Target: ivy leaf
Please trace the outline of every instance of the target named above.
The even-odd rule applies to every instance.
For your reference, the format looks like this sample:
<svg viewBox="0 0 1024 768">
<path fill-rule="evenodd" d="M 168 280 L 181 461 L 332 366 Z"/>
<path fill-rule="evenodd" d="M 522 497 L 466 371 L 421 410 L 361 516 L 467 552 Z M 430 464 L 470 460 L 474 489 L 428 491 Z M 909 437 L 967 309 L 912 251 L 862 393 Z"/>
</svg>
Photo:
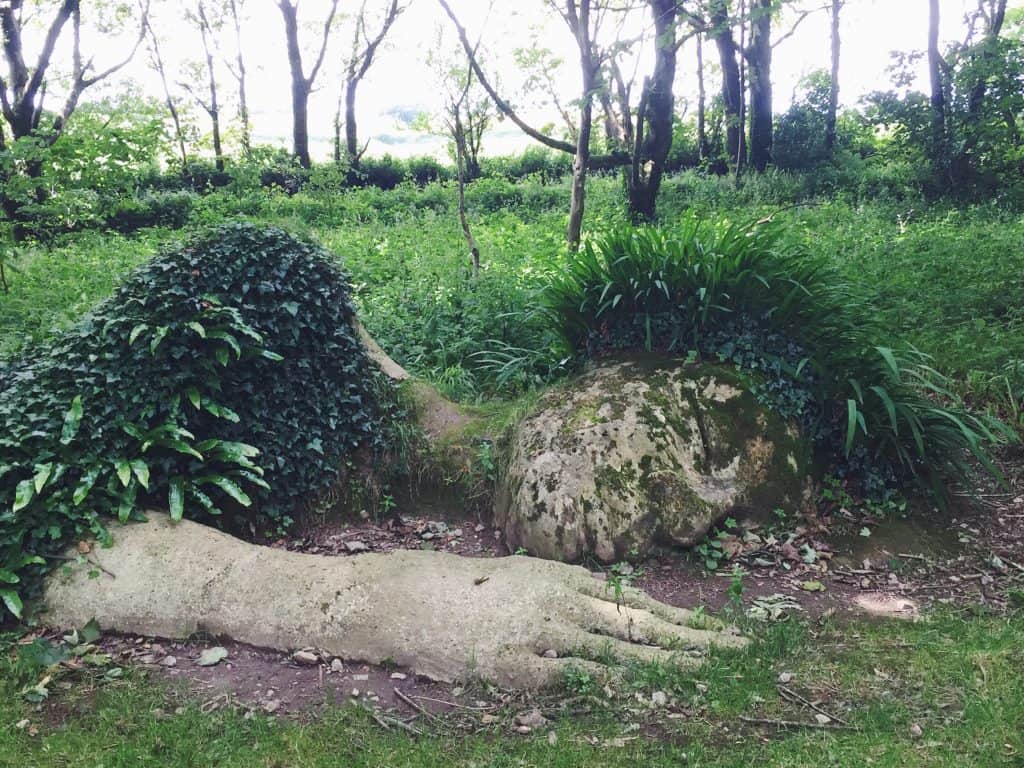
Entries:
<svg viewBox="0 0 1024 768">
<path fill-rule="evenodd" d="M 187 396 L 190 402 L 194 408 L 199 409 L 201 405 L 201 399 L 200 395 L 198 391 L 195 387 L 192 387 L 187 390 Z"/>
<path fill-rule="evenodd" d="M 81 396 L 77 395 L 72 401 L 70 408 L 66 414 L 64 419 L 60 441 L 64 445 L 68 445 L 75 437 L 79 429 L 83 413 L 82 402 Z"/>
<path fill-rule="evenodd" d="M 34 483 L 32 479 L 26 479 L 17 484 L 15 494 L 15 500 L 12 509 L 15 513 L 24 508 L 30 503 L 35 494 Z"/>
<path fill-rule="evenodd" d="M 0 590 L 0 597 L 6 606 L 8 610 L 15 618 L 20 620 L 22 618 L 23 604 L 17 592 L 12 589 L 4 588 Z"/>
<path fill-rule="evenodd" d="M 204 482 L 214 485 L 221 489 L 237 502 L 247 507 L 252 503 L 250 498 L 239 485 L 227 477 L 217 475 L 204 478 Z"/>
<path fill-rule="evenodd" d="M 99 476 L 102 468 L 98 465 L 94 465 L 87 470 L 80 481 L 73 495 L 73 502 L 76 507 L 85 499 L 91 490 Z"/>
<path fill-rule="evenodd" d="M 135 326 L 130 333 L 128 342 L 131 347 L 135 342 L 138 338 L 148 327 L 148 325 L 144 323 Z"/>
<path fill-rule="evenodd" d="M 178 521 L 182 520 L 184 509 L 184 481 L 182 477 L 176 476 L 170 480 L 168 492 L 168 502 L 171 520 Z"/>
<path fill-rule="evenodd" d="M 131 468 L 135 476 L 144 489 L 149 490 L 149 476 L 150 478 L 149 468 L 146 462 L 141 459 L 135 459 L 130 462 Z"/>
<path fill-rule="evenodd" d="M 53 468 L 53 462 L 42 464 L 35 466 L 36 473 L 33 479 L 35 492 L 40 493 L 51 476 Z"/>
<path fill-rule="evenodd" d="M 119 459 L 114 462 L 117 475 L 123 487 L 127 487 L 131 480 L 132 472 L 130 464 L 127 460 Z"/>
</svg>

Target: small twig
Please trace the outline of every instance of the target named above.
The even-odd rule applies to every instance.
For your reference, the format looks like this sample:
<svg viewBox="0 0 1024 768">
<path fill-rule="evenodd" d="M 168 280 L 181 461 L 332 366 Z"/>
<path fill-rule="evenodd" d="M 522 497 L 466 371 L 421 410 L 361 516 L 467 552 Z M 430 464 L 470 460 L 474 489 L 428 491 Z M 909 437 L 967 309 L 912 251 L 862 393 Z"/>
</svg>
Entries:
<svg viewBox="0 0 1024 768">
<path fill-rule="evenodd" d="M 925 562 L 930 562 L 929 558 L 921 555 L 917 555 L 906 553 L 897 553 L 897 557 L 905 559 L 910 559 L 917 560 Z"/>
<path fill-rule="evenodd" d="M 740 720 L 745 723 L 757 725 L 771 726 L 781 728 L 804 728 L 834 730 L 857 730 L 851 726 L 837 723 L 824 723 L 784 720 L 761 718 L 753 718 L 741 716 Z"/>
<path fill-rule="evenodd" d="M 428 701 L 445 705 L 450 707 L 474 711 L 489 711 L 495 709 L 495 706 L 480 707 L 465 705 L 454 702 L 446 701 L 424 696 L 417 695 L 410 698 Z"/>
<path fill-rule="evenodd" d="M 393 691 L 398 698 L 411 707 L 431 719 L 436 719 L 435 715 L 431 713 L 419 704 L 414 701 L 397 688 L 393 688 Z"/>
<path fill-rule="evenodd" d="M 489 580 L 490 576 L 482 576 L 474 579 L 474 585 L 477 586 L 481 585 Z"/>
<path fill-rule="evenodd" d="M 846 721 L 839 717 L 823 709 L 811 701 L 784 685 L 780 684 L 777 687 L 784 697 L 792 697 L 798 702 L 803 704 L 822 715 L 840 724 L 847 725 Z"/>
<path fill-rule="evenodd" d="M 384 716 L 370 710 L 368 710 L 373 720 L 386 730 L 390 730 L 393 725 L 415 736 L 422 736 L 422 732 L 409 724 L 397 719 Z"/>
</svg>

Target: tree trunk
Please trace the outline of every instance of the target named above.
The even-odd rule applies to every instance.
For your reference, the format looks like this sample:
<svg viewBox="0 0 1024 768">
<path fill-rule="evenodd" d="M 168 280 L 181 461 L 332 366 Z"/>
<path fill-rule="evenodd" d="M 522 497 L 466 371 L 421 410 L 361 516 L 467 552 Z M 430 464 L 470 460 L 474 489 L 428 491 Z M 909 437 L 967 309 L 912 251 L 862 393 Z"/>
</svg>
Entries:
<svg viewBox="0 0 1024 768">
<path fill-rule="evenodd" d="M 208 77 L 209 102 L 206 108 L 212 123 L 212 136 L 215 159 L 215 166 L 218 172 L 223 172 L 225 168 L 225 163 L 222 146 L 218 97 L 213 54 L 209 44 L 208 33 L 212 32 L 207 18 L 204 5 L 200 1 L 198 8 L 201 35 L 206 61 Z"/>
<path fill-rule="evenodd" d="M 160 52 L 159 43 L 154 30 L 147 23 L 147 28 L 150 35 L 151 44 L 152 64 L 159 76 L 163 87 L 166 105 L 174 126 L 175 138 L 179 148 L 183 171 L 188 162 L 186 147 L 179 113 L 170 90 L 166 74 L 166 69 Z"/>
<path fill-rule="evenodd" d="M 468 220 L 465 197 L 466 174 L 465 169 L 466 161 L 466 137 L 464 125 L 461 118 L 461 104 L 456 106 L 457 111 L 454 117 L 454 138 L 456 147 L 459 218 L 463 233 L 470 253 L 473 277 L 478 279 L 480 270 L 480 253 L 478 244 L 473 235 Z"/>
<path fill-rule="evenodd" d="M 234 73 L 238 84 L 239 110 L 238 114 L 241 127 L 241 135 L 240 140 L 243 154 L 246 158 L 251 156 L 251 132 L 250 119 L 247 98 L 246 80 L 247 76 L 241 42 L 241 25 L 236 0 L 230 0 L 230 5 L 235 33 L 236 49 L 236 63 L 237 71 Z"/>
<path fill-rule="evenodd" d="M 945 62 L 939 49 L 939 29 L 940 21 L 939 0 L 929 0 L 928 46 L 927 51 L 930 81 L 930 101 L 932 113 L 932 130 L 933 152 L 938 165 L 944 166 L 947 159 L 946 144 L 946 106 L 944 68 Z"/>
<path fill-rule="evenodd" d="M 307 169 L 311 167 L 311 160 L 309 152 L 308 125 L 308 102 L 310 87 L 304 74 L 298 36 L 297 7 L 288 2 L 281 2 L 279 6 L 284 20 L 287 49 L 291 78 L 291 95 L 293 122 L 293 155 L 302 167 Z"/>
<path fill-rule="evenodd" d="M 583 97 L 581 101 L 578 139 L 573 163 L 570 208 L 567 232 L 567 240 L 570 250 L 576 250 L 580 244 L 583 218 L 585 210 L 585 191 L 590 153 L 589 149 L 592 127 L 594 73 L 591 64 L 584 60 Z"/>
<path fill-rule="evenodd" d="M 773 130 L 771 64 L 772 57 L 771 38 L 771 15 L 773 0 L 753 0 L 751 11 L 751 36 L 748 54 L 750 101 L 750 164 L 759 172 L 764 172 L 771 160 Z"/>
<path fill-rule="evenodd" d="M 704 161 L 709 153 L 706 124 L 706 95 L 702 33 L 698 32 L 696 36 L 697 68 L 698 96 L 697 128 L 698 161 Z"/>
<path fill-rule="evenodd" d="M 348 162 L 351 170 L 357 170 L 361 157 L 361 153 L 358 141 L 358 130 L 356 118 L 356 98 L 359 79 L 348 79 L 345 86 L 345 134 Z"/>
<path fill-rule="evenodd" d="M 677 51 L 675 35 L 677 0 L 648 0 L 654 21 L 655 63 L 652 75 L 645 82 L 637 117 L 637 134 L 635 138 L 634 160 L 628 186 L 628 198 L 630 213 L 634 220 L 653 221 L 656 216 L 656 202 L 667 158 L 671 147 L 674 110 L 673 84 L 675 79 Z"/>
<path fill-rule="evenodd" d="M 726 0 L 713 0 L 711 19 L 712 28 L 711 33 L 718 50 L 722 75 L 722 94 L 726 125 L 726 148 L 731 162 L 742 165 L 746 156 L 746 142 L 743 127 L 743 108 L 744 100 L 736 45 L 730 22 Z"/>
<path fill-rule="evenodd" d="M 826 120 L 825 149 L 831 154 L 836 144 L 836 132 L 839 90 L 840 56 L 841 45 L 840 30 L 840 15 L 844 0 L 832 0 L 831 9 L 831 56 L 830 85 L 828 109 Z"/>
<path fill-rule="evenodd" d="M 276 0 L 284 21 L 288 58 L 291 77 L 291 93 L 293 120 L 293 155 L 302 167 L 307 169 L 311 167 L 308 130 L 308 99 L 325 55 L 332 24 L 339 0 L 332 0 L 329 12 L 323 26 L 320 50 L 316 60 L 308 75 L 304 71 L 299 40 L 297 17 L 298 0 Z"/>
</svg>

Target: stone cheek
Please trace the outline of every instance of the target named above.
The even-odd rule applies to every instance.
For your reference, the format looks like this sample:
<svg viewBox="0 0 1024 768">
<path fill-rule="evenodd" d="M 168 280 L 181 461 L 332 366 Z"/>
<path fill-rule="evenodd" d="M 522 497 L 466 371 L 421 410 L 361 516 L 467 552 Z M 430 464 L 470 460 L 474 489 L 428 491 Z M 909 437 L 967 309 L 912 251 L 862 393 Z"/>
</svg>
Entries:
<svg viewBox="0 0 1024 768">
<path fill-rule="evenodd" d="M 541 557 L 573 562 L 589 554 L 607 563 L 648 552 L 656 544 L 689 546 L 698 542 L 717 521 L 756 498 L 758 503 L 792 507 L 803 495 L 803 465 L 797 458 L 799 440 L 777 419 L 762 410 L 746 391 L 746 384 L 733 370 L 717 366 L 684 366 L 670 360 L 660 364 L 621 362 L 603 366 L 544 396 L 533 413 L 519 427 L 504 484 L 497 495 L 496 523 L 504 528 L 508 545 Z M 779 437 L 786 450 L 776 449 Z"/>
</svg>

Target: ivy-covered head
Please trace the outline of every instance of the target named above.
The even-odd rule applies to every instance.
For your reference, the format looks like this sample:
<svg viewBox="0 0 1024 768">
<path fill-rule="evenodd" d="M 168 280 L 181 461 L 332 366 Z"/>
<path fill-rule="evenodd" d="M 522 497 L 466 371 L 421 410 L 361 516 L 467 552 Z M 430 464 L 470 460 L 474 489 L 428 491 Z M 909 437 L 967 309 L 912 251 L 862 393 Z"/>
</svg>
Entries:
<svg viewBox="0 0 1024 768">
<path fill-rule="evenodd" d="M 168 507 L 174 516 L 202 517 L 230 509 L 233 515 L 283 525 L 291 513 L 335 480 L 347 454 L 381 440 L 382 412 L 376 397 L 382 385 L 358 338 L 347 280 L 327 252 L 277 229 L 233 223 L 205 232 L 185 245 L 163 253 L 133 273 L 116 293 L 75 328 L 0 371 L 0 596 L 13 614 L 21 611 L 20 597 L 45 568 L 43 560 L 79 537 L 103 534 L 103 516 L 131 517 L 147 502 Z"/>
</svg>

